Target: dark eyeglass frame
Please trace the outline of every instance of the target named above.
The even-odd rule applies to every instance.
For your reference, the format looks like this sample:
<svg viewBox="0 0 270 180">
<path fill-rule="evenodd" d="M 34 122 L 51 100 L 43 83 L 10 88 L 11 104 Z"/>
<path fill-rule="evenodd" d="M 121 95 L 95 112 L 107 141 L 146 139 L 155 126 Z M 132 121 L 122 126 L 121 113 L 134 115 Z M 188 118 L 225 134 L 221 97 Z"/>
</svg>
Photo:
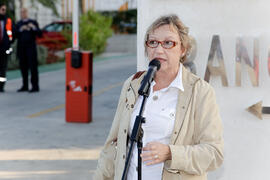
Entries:
<svg viewBox="0 0 270 180">
<path fill-rule="evenodd" d="M 159 45 L 160 43 L 161 45 L 164 49 L 171 49 L 175 47 L 178 43 L 175 41 L 167 40 L 163 41 L 153 40 L 147 40 L 145 43 L 147 47 L 152 48 L 157 48 Z M 165 48 L 165 44 L 164 46 L 165 42 L 169 42 L 168 41 L 173 43 L 173 46 L 168 48 L 166 46 Z M 156 41 L 158 44 L 154 47 L 150 46 L 149 43 L 151 41 Z"/>
</svg>

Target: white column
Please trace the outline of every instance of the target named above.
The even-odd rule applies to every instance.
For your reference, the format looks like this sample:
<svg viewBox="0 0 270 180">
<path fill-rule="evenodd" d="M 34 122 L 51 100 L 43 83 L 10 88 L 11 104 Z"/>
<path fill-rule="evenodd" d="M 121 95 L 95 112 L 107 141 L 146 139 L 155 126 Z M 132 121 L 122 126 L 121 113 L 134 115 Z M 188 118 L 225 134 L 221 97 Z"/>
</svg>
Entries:
<svg viewBox="0 0 270 180">
<path fill-rule="evenodd" d="M 79 50 L 79 4 L 78 0 L 73 0 L 73 5 L 72 22 L 72 39 L 73 49 L 78 50 Z"/>
</svg>

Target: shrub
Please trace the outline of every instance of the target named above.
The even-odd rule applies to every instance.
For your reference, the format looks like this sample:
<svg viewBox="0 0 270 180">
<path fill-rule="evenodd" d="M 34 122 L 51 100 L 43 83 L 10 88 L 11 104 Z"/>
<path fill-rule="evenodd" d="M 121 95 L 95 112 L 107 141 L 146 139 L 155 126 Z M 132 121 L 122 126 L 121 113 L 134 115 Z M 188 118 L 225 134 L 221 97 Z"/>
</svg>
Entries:
<svg viewBox="0 0 270 180">
<path fill-rule="evenodd" d="M 8 70 L 17 69 L 19 68 L 19 63 L 17 57 L 17 41 L 15 41 L 11 46 L 12 50 L 13 48 L 13 53 L 12 51 L 11 55 L 8 56 L 8 67 L 7 65 Z"/>
<path fill-rule="evenodd" d="M 13 50 L 13 51 L 9 57 L 8 55 L 8 70 L 18 69 L 19 67 L 19 60 L 17 56 L 17 41 L 15 41 L 11 46 Z M 41 65 L 46 64 L 46 59 L 48 55 L 48 51 L 46 47 L 41 45 L 37 45 L 38 64 Z"/>
<path fill-rule="evenodd" d="M 94 54 L 95 55 L 102 53 L 105 49 L 107 40 L 112 34 L 111 23 L 112 25 L 112 18 L 103 16 L 100 13 L 89 10 L 88 12 L 84 14 L 80 17 L 79 30 L 79 43 L 80 49 L 85 50 L 91 50 Z M 64 37 L 65 36 L 69 43 L 68 42 L 68 47 L 72 47 L 72 35 L 68 32 L 63 32 Z"/>
<path fill-rule="evenodd" d="M 46 47 L 42 45 L 37 45 L 37 51 L 38 65 L 42 65 L 47 63 L 46 60 L 48 56 L 48 51 L 47 47 Z"/>
</svg>

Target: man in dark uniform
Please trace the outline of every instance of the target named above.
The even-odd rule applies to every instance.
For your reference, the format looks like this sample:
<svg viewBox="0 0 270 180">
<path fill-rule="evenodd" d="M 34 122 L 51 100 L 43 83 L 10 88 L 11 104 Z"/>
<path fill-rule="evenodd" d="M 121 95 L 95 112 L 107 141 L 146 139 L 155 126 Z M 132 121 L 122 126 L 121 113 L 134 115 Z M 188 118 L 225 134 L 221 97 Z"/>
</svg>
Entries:
<svg viewBox="0 0 270 180">
<path fill-rule="evenodd" d="M 41 36 L 42 34 L 41 30 L 39 28 L 37 21 L 28 18 L 27 9 L 23 8 L 21 11 L 21 19 L 16 25 L 16 37 L 18 38 L 17 47 L 17 53 L 19 60 L 20 68 L 22 76 L 22 80 L 23 86 L 17 91 L 20 92 L 28 91 L 28 72 L 30 68 L 31 74 L 31 79 L 32 89 L 28 92 L 38 92 L 39 90 L 38 66 L 37 53 L 36 40 L 36 36 Z"/>
<path fill-rule="evenodd" d="M 10 46 L 10 45 L 13 41 L 12 34 L 12 24 L 11 19 L 6 17 L 6 5 L 2 3 L 0 3 L 0 93 L 3 92 L 4 92 L 4 87 L 6 80 L 7 61 L 7 55 L 11 53 Z"/>
</svg>

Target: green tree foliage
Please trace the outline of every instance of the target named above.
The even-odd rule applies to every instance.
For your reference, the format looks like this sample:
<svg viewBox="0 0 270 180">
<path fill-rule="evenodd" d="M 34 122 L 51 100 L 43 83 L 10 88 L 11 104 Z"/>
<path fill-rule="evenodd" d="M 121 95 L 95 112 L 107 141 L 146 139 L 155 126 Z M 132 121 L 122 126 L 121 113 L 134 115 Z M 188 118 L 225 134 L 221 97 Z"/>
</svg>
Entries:
<svg viewBox="0 0 270 180">
<path fill-rule="evenodd" d="M 98 54 L 104 51 L 106 46 L 107 38 L 109 38 L 112 34 L 111 26 L 112 22 L 112 19 L 108 17 L 103 16 L 99 13 L 92 11 L 88 11 L 87 13 L 81 16 L 80 21 L 80 35 L 79 33 L 80 39 L 80 47 L 83 49 L 87 50 L 91 50 L 96 54 Z"/>
<path fill-rule="evenodd" d="M 57 1 L 55 0 L 37 0 L 39 3 L 48 8 L 52 10 L 54 14 L 54 15 L 59 16 L 56 6 Z M 34 1 L 35 0 L 31 0 L 33 4 Z"/>
<path fill-rule="evenodd" d="M 15 21 L 15 0 L 0 0 L 0 2 L 6 4 L 7 6 L 7 16 L 11 18 L 11 19 Z M 56 7 L 57 0 L 37 0 L 39 3 L 48 8 L 51 9 L 54 14 L 54 15 L 59 16 L 59 14 Z M 31 3 L 34 4 L 34 1 L 36 0 L 31 0 Z"/>
<path fill-rule="evenodd" d="M 101 53 L 105 50 L 106 46 L 107 39 L 112 35 L 112 31 L 111 26 L 112 22 L 112 18 L 104 16 L 97 12 L 91 10 L 84 14 L 80 17 L 79 30 L 79 43 L 80 49 L 85 50 L 90 50 L 96 55 Z M 71 34 L 67 32 L 63 32 L 64 35 L 67 39 L 69 43 L 68 46 L 71 47 L 72 45 L 72 36 Z"/>
</svg>

